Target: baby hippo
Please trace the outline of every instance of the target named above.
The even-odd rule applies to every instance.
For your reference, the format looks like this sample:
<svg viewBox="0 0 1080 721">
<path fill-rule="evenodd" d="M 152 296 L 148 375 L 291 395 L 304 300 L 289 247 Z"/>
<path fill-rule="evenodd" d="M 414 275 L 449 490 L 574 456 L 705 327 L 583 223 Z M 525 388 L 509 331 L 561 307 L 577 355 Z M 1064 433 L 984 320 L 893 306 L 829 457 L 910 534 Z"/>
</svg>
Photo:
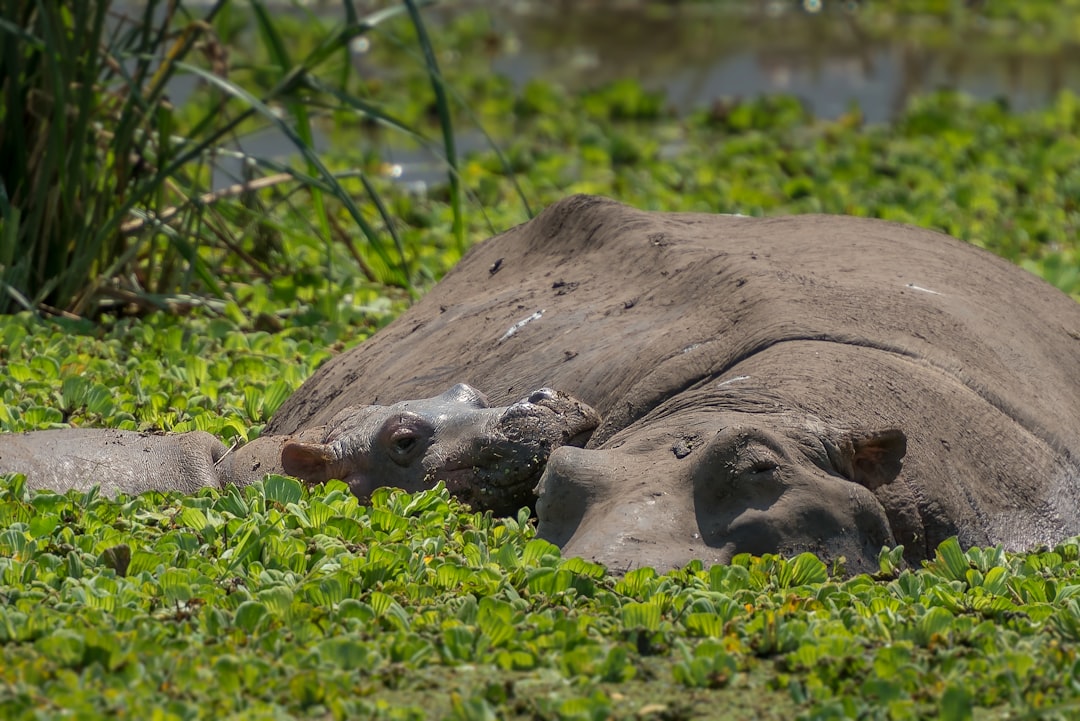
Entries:
<svg viewBox="0 0 1080 721">
<path fill-rule="evenodd" d="M 508 515 L 535 501 L 534 490 L 552 451 L 563 445 L 583 447 L 600 421 L 594 409 L 561 392 L 542 388 L 508 407 L 490 408 L 482 392 L 460 383 L 439 396 L 392 405 L 344 409 L 332 418 L 323 429 L 321 441 L 304 440 L 303 434 L 285 441 L 279 454 L 283 471 L 314 484 L 335 478 L 346 481 L 356 496 L 366 498 L 376 487 L 389 486 L 418 492 L 442 480 L 453 494 L 477 509 L 490 509 L 498 515 Z"/>
<path fill-rule="evenodd" d="M 0 435 L 0 473 L 23 472 L 31 489 L 70 490 L 99 486 L 107 494 L 134 494 L 149 490 L 193 492 L 204 486 L 245 485 L 272 473 L 291 474 L 310 484 L 341 478 L 363 500 L 376 488 L 387 485 L 417 492 L 443 480 L 450 491 L 474 508 L 506 515 L 534 502 L 534 489 L 552 450 L 563 445 L 584 446 L 600 421 L 594 409 L 563 393 L 544 388 L 507 407 L 490 408 L 482 392 L 461 383 L 438 396 L 383 406 L 350 407 L 341 411 L 326 424 L 291 436 L 264 436 L 231 451 L 212 435 L 199 431 L 177 434 L 155 434 L 103 429 L 64 429 Z"/>
</svg>

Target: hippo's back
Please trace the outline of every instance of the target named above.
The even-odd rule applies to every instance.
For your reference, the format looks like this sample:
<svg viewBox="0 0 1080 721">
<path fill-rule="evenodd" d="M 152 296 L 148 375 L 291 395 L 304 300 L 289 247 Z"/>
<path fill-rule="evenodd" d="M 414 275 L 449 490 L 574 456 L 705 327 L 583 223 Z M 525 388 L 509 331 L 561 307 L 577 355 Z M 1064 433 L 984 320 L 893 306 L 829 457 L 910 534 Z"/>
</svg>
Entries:
<svg viewBox="0 0 1080 721">
<path fill-rule="evenodd" d="M 879 220 L 840 216 L 799 216 L 763 219 L 713 215 L 642 212 L 605 199 L 577 195 L 555 204 L 535 219 L 476 246 L 422 301 L 369 341 L 327 363 L 286 402 L 270 422 L 267 432 L 284 433 L 322 423 L 342 407 L 430 396 L 458 382 L 473 383 L 499 404 L 530 388 L 548 385 L 572 394 L 596 408 L 608 421 L 595 440 L 599 443 L 673 394 L 715 377 L 761 350 L 792 340 L 822 340 L 886 350 L 937 369 L 959 381 L 1054 446 L 1080 455 L 1080 305 L 1043 281 L 985 251 L 936 232 Z"/>
</svg>

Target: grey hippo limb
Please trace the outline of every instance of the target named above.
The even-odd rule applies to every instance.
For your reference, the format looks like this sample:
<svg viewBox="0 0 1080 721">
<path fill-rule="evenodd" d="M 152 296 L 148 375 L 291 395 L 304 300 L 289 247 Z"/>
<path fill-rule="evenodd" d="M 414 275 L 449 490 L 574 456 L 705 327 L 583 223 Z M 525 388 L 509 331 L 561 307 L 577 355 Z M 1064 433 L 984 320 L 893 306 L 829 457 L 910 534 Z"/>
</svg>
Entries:
<svg viewBox="0 0 1080 721">
<path fill-rule="evenodd" d="M 108 495 L 174 490 L 190 493 L 204 487 L 220 487 L 219 463 L 226 456 L 227 448 L 213 435 L 200 431 L 177 434 L 155 434 L 121 430 L 75 428 L 0 435 L 0 473 L 23 473 L 31 490 L 87 490 L 97 485 Z"/>
</svg>

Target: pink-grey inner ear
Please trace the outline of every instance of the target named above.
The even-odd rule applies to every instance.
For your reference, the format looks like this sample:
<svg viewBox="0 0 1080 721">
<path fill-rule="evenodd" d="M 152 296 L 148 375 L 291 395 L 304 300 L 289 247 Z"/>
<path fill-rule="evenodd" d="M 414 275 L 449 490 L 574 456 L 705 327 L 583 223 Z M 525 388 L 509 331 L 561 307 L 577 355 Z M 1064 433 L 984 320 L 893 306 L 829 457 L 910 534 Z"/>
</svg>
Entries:
<svg viewBox="0 0 1080 721">
<path fill-rule="evenodd" d="M 335 477 L 336 464 L 335 457 L 329 445 L 325 444 L 294 441 L 289 441 L 283 447 L 281 453 L 281 462 L 283 470 L 288 474 L 310 483 L 323 483 Z"/>
<path fill-rule="evenodd" d="M 900 429 L 886 429 L 878 431 L 864 433 L 858 432 L 849 434 L 844 445 L 845 455 L 849 455 L 850 479 L 871 490 L 892 482 L 899 474 L 902 468 L 902 460 L 906 453 L 906 436 Z"/>
</svg>

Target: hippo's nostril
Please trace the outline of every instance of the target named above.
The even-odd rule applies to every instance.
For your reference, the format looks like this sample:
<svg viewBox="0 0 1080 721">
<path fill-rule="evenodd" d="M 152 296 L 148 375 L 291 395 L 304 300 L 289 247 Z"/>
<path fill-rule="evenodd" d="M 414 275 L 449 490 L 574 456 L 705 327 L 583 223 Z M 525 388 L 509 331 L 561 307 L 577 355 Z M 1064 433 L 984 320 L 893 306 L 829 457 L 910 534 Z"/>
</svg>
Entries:
<svg viewBox="0 0 1080 721">
<path fill-rule="evenodd" d="M 533 392 L 528 398 L 528 402 L 534 404 L 538 404 L 544 401 L 551 401 L 556 399 L 556 392 L 549 388 L 542 388 Z"/>
</svg>

